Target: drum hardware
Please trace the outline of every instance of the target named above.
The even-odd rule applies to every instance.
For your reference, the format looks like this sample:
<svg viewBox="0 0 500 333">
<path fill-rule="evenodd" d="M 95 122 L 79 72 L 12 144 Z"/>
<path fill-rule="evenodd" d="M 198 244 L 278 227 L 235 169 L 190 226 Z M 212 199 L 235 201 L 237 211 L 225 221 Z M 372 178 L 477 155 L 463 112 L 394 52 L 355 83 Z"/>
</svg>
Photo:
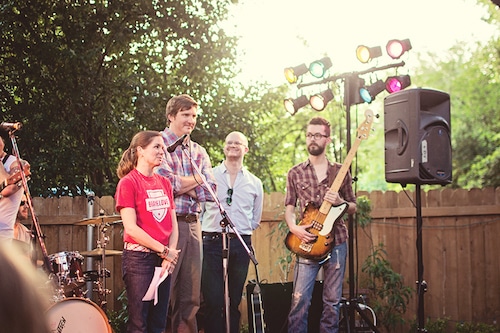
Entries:
<svg viewBox="0 0 500 333">
<path fill-rule="evenodd" d="M 106 256 L 117 256 L 122 255 L 122 251 L 114 250 L 105 250 L 105 251 L 101 248 L 98 247 L 90 251 L 81 251 L 80 254 L 87 257 L 94 257 L 99 260 L 100 257 L 101 259 L 104 253 L 105 255 Z"/>
<path fill-rule="evenodd" d="M 119 215 L 111 215 L 107 216 L 103 215 L 98 217 L 90 218 L 86 218 L 74 223 L 74 225 L 96 225 L 103 224 L 116 223 L 120 223 L 121 221 L 121 216 Z"/>
<path fill-rule="evenodd" d="M 48 256 L 52 272 L 49 277 L 53 281 L 56 288 L 56 298 L 59 299 L 63 297 L 78 296 L 84 295 L 80 288 L 85 284 L 82 267 L 84 258 L 78 251 L 62 251 Z"/>
</svg>

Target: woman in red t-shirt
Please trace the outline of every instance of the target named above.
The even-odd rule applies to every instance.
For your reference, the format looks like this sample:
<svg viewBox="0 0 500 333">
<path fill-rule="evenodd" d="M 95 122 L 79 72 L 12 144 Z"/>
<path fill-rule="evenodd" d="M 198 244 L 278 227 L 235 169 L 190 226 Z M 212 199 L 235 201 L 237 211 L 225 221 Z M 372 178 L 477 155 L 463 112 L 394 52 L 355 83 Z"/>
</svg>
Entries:
<svg viewBox="0 0 500 333">
<path fill-rule="evenodd" d="M 164 144 L 160 133 L 155 131 L 143 131 L 136 134 L 133 138 L 128 149 L 124 152 L 117 168 L 117 174 L 120 179 L 115 193 L 116 210 L 120 213 L 124 227 L 124 247 L 122 265 L 123 278 L 127 293 L 129 318 L 127 332 L 149 332 L 163 332 L 166 326 L 168 306 L 170 293 L 170 275 L 173 271 L 178 257 L 177 243 L 178 239 L 178 230 L 172 186 L 167 178 L 154 173 L 154 168 L 160 164 L 164 156 Z M 159 286 L 157 299 L 142 301 L 155 275 L 155 270 L 160 270 L 160 276 L 170 274 Z"/>
</svg>

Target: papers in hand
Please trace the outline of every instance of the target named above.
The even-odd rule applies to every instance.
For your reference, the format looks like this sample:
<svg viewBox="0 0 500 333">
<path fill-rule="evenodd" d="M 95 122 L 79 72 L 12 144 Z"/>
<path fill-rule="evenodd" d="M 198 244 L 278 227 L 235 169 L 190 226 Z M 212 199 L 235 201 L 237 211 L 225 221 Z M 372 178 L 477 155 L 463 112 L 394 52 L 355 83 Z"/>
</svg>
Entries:
<svg viewBox="0 0 500 333">
<path fill-rule="evenodd" d="M 160 272 L 161 274 L 162 267 L 155 267 L 155 272 L 153 278 L 147 291 L 145 295 L 142 300 L 143 301 L 149 301 L 154 299 L 154 305 L 156 305 L 158 301 L 158 288 L 161 283 L 166 279 L 168 275 L 168 274 L 167 270 L 160 278 Z"/>
</svg>

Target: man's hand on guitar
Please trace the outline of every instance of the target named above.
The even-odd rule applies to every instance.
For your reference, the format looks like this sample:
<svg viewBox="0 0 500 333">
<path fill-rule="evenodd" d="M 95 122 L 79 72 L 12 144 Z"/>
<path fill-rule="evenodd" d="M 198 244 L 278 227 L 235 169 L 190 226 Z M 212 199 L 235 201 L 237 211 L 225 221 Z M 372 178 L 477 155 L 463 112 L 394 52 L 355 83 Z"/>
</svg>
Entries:
<svg viewBox="0 0 500 333">
<path fill-rule="evenodd" d="M 299 224 L 300 225 L 295 225 L 290 231 L 298 238 L 303 242 L 308 243 L 315 241 L 317 238 L 317 236 L 307 231 L 307 229 L 311 228 L 312 224 L 303 225 Z"/>
<path fill-rule="evenodd" d="M 324 198 L 324 201 L 326 201 L 332 204 L 333 205 L 339 205 L 345 202 L 345 200 L 341 198 L 338 192 L 336 192 L 329 190 L 331 191 L 327 191 Z"/>
</svg>

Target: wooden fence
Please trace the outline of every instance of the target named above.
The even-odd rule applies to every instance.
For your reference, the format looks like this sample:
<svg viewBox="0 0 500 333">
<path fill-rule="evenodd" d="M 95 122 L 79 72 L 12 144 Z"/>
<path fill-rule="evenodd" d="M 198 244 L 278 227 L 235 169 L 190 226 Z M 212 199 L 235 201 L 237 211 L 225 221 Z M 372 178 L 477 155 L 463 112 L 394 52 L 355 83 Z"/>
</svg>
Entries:
<svg viewBox="0 0 500 333">
<path fill-rule="evenodd" d="M 493 188 L 466 190 L 446 189 L 422 191 L 421 200 L 423 226 L 422 230 L 424 278 L 429 287 L 424 296 L 424 311 L 427 319 L 447 318 L 452 322 L 482 322 L 491 324 L 500 322 L 500 240 L 500 188 Z M 358 289 L 364 288 L 361 266 L 376 245 L 383 243 L 394 270 L 402 274 L 405 284 L 416 290 L 417 273 L 416 222 L 415 192 L 382 192 L 377 191 L 368 193 L 360 192 L 357 196 L 366 195 L 371 202 L 371 222 L 366 228 L 354 227 L 354 270 L 358 276 L 356 280 Z M 87 251 L 87 231 L 92 230 L 92 249 L 97 246 L 98 229 L 94 227 L 74 225 L 86 217 L 90 209 L 96 217 L 100 211 L 107 215 L 115 214 L 113 197 L 96 198 L 91 203 L 84 197 L 34 198 L 34 207 L 45 238 L 44 242 L 49 254 L 65 251 Z M 283 216 L 283 193 L 266 194 L 263 221 L 253 237 L 260 279 L 267 283 L 280 283 L 291 281 L 293 264 L 287 267 L 279 263 L 286 255 L 283 239 L 286 229 L 279 229 Z M 105 261 L 105 267 L 110 270 L 111 277 L 106 280 L 106 287 L 112 291 L 107 297 L 108 308 L 118 310 L 121 306 L 116 299 L 124 287 L 121 278 L 121 256 L 108 256 Z M 105 232 L 109 238 L 108 249 L 120 250 L 122 246 L 122 223 L 111 223 Z M 404 318 L 411 320 L 417 319 L 417 296 L 415 291 Z M 246 323 L 246 298 L 241 304 L 242 320 Z M 255 269 L 251 263 L 247 280 L 255 279 Z M 346 275 L 345 292 L 349 290 Z M 84 267 L 89 263 L 85 258 Z M 94 259 L 94 264 L 100 262 Z"/>
</svg>

